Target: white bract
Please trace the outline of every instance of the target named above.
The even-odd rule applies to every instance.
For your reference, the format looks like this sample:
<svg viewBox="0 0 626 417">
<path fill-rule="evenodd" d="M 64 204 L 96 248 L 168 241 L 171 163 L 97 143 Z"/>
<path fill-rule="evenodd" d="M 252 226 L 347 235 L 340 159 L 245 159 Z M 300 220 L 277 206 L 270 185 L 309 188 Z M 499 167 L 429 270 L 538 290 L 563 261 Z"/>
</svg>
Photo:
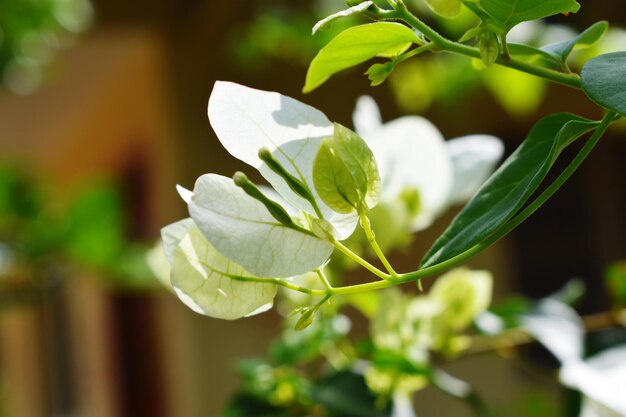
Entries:
<svg viewBox="0 0 626 417">
<path fill-rule="evenodd" d="M 434 125 L 425 118 L 417 116 L 405 116 L 383 124 L 377 105 L 371 97 L 362 95 L 357 102 L 353 117 L 356 132 L 364 139 L 372 151 L 377 161 L 382 183 L 381 203 L 396 204 L 403 193 L 414 191 L 419 197 L 419 210 L 412 214 L 410 222 L 412 230 L 416 231 L 428 227 L 439 214 L 448 206 L 462 202 L 470 198 L 494 169 L 504 150 L 503 144 L 498 138 L 487 135 L 472 135 L 445 141 L 442 135 Z"/>
<path fill-rule="evenodd" d="M 626 398 L 625 394 L 626 382 L 626 345 L 619 345 L 606 350 L 584 361 L 570 363 L 564 366 L 560 373 L 561 380 L 565 385 L 577 389 L 583 393 L 583 403 L 580 417 L 621 417 L 626 416 Z"/>
</svg>

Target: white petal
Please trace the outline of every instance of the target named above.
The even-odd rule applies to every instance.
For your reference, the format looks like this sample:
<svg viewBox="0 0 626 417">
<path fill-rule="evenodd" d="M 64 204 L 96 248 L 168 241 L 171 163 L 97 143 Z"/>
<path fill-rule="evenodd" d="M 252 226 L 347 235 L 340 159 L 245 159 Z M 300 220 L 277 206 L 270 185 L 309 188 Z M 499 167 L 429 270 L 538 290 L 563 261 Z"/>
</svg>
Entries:
<svg viewBox="0 0 626 417">
<path fill-rule="evenodd" d="M 192 195 L 193 197 L 193 192 L 179 185 L 176 185 L 176 189 L 180 197 L 188 204 L 191 199 Z"/>
<path fill-rule="evenodd" d="M 453 169 L 445 142 L 441 134 L 434 125 L 424 118 L 413 116 L 406 116 L 387 123 L 380 128 L 364 136 L 377 161 L 382 182 L 382 200 L 395 200 L 404 189 L 418 189 L 420 198 L 421 208 L 419 215 L 411 222 L 415 231 L 427 227 L 444 207 L 452 184 Z"/>
<path fill-rule="evenodd" d="M 382 123 L 382 118 L 378 107 L 374 99 L 370 96 L 365 95 L 358 97 L 353 115 L 353 122 L 356 133 L 363 137 L 365 135 L 381 127 Z"/>
<path fill-rule="evenodd" d="M 220 141 L 229 153 L 252 166 L 258 168 L 261 164 L 258 154 L 259 148 L 266 147 L 273 151 L 279 146 L 287 142 L 312 138 L 322 138 L 333 134 L 333 126 L 323 113 L 314 108 L 289 97 L 277 93 L 254 89 L 230 82 L 217 81 L 210 97 L 208 107 L 209 120 Z"/>
<path fill-rule="evenodd" d="M 485 135 L 472 135 L 453 139 L 446 142 L 452 161 L 454 172 L 453 185 L 449 195 L 449 204 L 457 204 L 469 200 L 485 181 L 493 171 L 504 152 L 504 146 L 501 140 L 493 136 Z"/>
<path fill-rule="evenodd" d="M 197 227 L 191 218 L 187 218 L 171 224 L 161 229 L 161 236 L 163 244 L 163 250 L 166 259 L 171 266 L 173 259 L 173 254 L 181 239 L 185 237 L 190 230 Z"/>
<path fill-rule="evenodd" d="M 329 257 L 333 249 L 331 244 L 314 236 L 289 228 L 275 220 L 261 203 L 249 196 L 228 178 L 213 174 L 200 176 L 196 183 L 192 200 L 189 206 L 190 214 L 201 231 L 214 247 L 226 257 L 240 265 L 255 276 L 264 277 L 288 277 L 310 271 L 322 265 Z"/>
<path fill-rule="evenodd" d="M 196 312 L 217 318 L 232 320 L 262 312 L 271 306 L 277 290 L 276 285 L 272 284 L 248 282 L 236 280 L 226 275 L 251 276 L 243 268 L 228 260 L 212 247 L 199 230 L 194 228 L 182 239 L 174 251 L 171 280 L 176 293 L 183 302 Z"/>
<path fill-rule="evenodd" d="M 562 382 L 566 385 L 579 390 L 587 397 L 586 402 L 587 411 L 590 415 L 605 416 L 609 417 L 626 415 L 626 397 L 623 392 L 626 385 L 626 345 L 622 344 L 611 348 L 600 353 L 583 362 L 572 363 L 567 365 L 561 370 L 560 377 Z M 590 412 L 595 409 L 595 413 Z"/>
<path fill-rule="evenodd" d="M 561 363 L 565 364 L 579 361 L 582 357 L 583 349 L 584 325 L 580 317 L 573 308 L 559 301 L 552 299 L 545 299 L 538 304 L 534 311 L 522 317 L 521 322 L 523 328 L 548 349 Z"/>
</svg>

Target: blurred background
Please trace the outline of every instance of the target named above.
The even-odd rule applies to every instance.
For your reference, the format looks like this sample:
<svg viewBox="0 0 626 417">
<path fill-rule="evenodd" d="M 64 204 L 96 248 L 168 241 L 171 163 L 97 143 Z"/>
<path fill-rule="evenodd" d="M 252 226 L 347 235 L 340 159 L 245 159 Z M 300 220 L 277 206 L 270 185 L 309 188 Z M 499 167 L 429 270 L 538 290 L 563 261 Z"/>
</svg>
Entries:
<svg viewBox="0 0 626 417">
<path fill-rule="evenodd" d="M 453 57 L 423 57 L 400 65 L 385 84 L 372 89 L 362 69 L 341 74 L 307 97 L 301 93 L 307 65 L 320 47 L 351 20 L 341 22 L 312 38 L 309 30 L 318 19 L 345 6 L 339 1 L 261 1 L 163 0 L 158 2 L 109 0 L 0 0 L 0 357 L 0 415 L 15 417 L 64 416 L 112 417 L 116 416 L 191 417 L 216 415 L 239 384 L 234 366 L 239 358 L 263 355 L 271 337 L 280 331 L 280 318 L 273 312 L 235 322 L 218 321 L 192 313 L 153 278 L 143 259 L 145 252 L 157 238 L 161 227 L 185 216 L 186 207 L 174 192 L 176 183 L 191 188 L 196 177 L 209 171 L 229 176 L 237 169 L 254 174 L 222 149 L 207 121 L 206 104 L 215 80 L 227 80 L 288 95 L 321 109 L 329 118 L 349 126 L 356 98 L 364 93 L 374 96 L 386 121 L 407 114 L 424 114 L 449 138 L 472 133 L 489 133 L 504 139 L 508 155 L 521 143 L 533 122 L 551 112 L 568 111 L 597 119 L 599 113 L 580 93 L 499 68 L 472 70 L 477 63 Z M 602 312 L 610 305 L 604 282 L 607 266 L 626 257 L 625 126 L 610 131 L 572 180 L 541 210 L 514 233 L 470 262 L 471 267 L 489 269 L 494 273 L 496 297 L 518 292 L 537 299 L 558 289 L 575 276 L 584 280 L 588 292 L 579 309 L 582 313 Z M 543 414 L 562 393 L 555 382 L 502 361 L 494 362 L 488 354 L 455 362 L 451 369 L 490 393 L 496 407 L 537 407 Z M 626 25 L 626 10 L 618 1 L 581 1 L 582 11 L 513 34 L 522 41 L 546 44 L 606 18 L 614 28 Z M 400 270 L 414 269 L 423 253 L 454 216 L 452 211 L 392 258 Z M 444 408 L 437 394 L 427 392 L 417 397 L 424 415 L 466 415 L 464 408 Z M 602 51 L 626 49 L 626 33 L 615 29 L 599 47 L 576 56 L 577 62 Z M 428 14 L 427 19 L 449 36 L 457 37 L 473 24 L 470 16 L 463 17 L 453 25 Z M 575 149 L 564 154 L 565 162 Z"/>
</svg>

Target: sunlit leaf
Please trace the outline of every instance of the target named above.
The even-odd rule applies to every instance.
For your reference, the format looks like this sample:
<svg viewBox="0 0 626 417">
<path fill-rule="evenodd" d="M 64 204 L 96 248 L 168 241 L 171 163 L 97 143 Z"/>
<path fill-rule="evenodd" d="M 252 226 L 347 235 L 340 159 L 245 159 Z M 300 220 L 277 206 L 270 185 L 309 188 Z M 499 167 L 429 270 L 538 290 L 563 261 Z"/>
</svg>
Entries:
<svg viewBox="0 0 626 417">
<path fill-rule="evenodd" d="M 394 57 L 405 51 L 413 43 L 421 43 L 420 39 L 412 30 L 405 26 L 397 23 L 383 22 L 378 22 L 350 28 L 342 32 L 330 41 L 317 55 L 311 63 L 307 73 L 305 85 L 303 91 L 308 92 L 312 91 L 321 85 L 333 75 L 343 70 L 359 64 L 377 56 L 382 57 Z"/>
<path fill-rule="evenodd" d="M 431 9 L 436 13 L 442 16 L 446 17 L 451 18 L 455 17 L 459 15 L 461 11 L 462 1 L 460 0 L 426 0 L 426 2 Z"/>
<path fill-rule="evenodd" d="M 377 203 L 380 193 L 380 178 L 374 156 L 364 140 L 355 133 L 339 124 L 335 124 L 335 132 L 333 136 L 324 140 L 315 159 L 313 171 L 313 178 L 316 189 L 323 201 L 335 211 L 342 213 L 371 208 Z"/>
<path fill-rule="evenodd" d="M 422 260 L 422 267 L 433 265 L 451 258 L 465 251 L 486 238 L 507 221 L 518 211 L 538 187 L 562 149 L 572 141 L 594 128 L 598 123 L 570 114 L 560 113 L 545 117 L 534 126 L 526 139 L 522 144 L 487 181 L 437 240 Z"/>
<path fill-rule="evenodd" d="M 312 30 L 312 34 L 315 34 L 317 31 L 326 29 L 332 22 L 340 18 L 360 13 L 368 9 L 373 4 L 373 1 L 365 1 L 347 9 L 333 14 L 317 22 L 314 26 Z"/>
</svg>

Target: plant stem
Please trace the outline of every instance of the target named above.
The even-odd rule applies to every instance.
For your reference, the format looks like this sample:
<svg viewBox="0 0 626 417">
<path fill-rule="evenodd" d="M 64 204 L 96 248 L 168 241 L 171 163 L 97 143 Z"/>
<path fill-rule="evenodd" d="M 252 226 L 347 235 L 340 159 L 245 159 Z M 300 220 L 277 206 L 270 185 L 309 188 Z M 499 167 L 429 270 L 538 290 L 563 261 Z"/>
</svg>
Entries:
<svg viewBox="0 0 626 417">
<path fill-rule="evenodd" d="M 390 278 L 396 278 L 398 275 L 393 268 L 385 256 L 378 243 L 376 240 L 375 235 L 371 227 L 371 223 L 369 219 L 365 213 L 359 213 L 360 223 L 366 235 L 368 241 L 370 245 L 390 275 Z"/>
<path fill-rule="evenodd" d="M 442 51 L 480 59 L 480 51 L 476 48 L 460 43 L 449 40 L 437 32 L 418 18 L 405 8 L 401 7 L 394 10 L 380 10 L 376 13 L 372 13 L 372 18 L 383 20 L 400 20 L 419 31 L 425 36 Z M 546 79 L 560 84 L 579 89 L 581 88 L 580 78 L 578 74 L 570 73 L 564 73 L 547 68 L 531 64 L 513 57 L 507 57 L 503 53 L 496 61 L 497 64 L 514 69 Z"/>
<path fill-rule="evenodd" d="M 614 120 L 615 112 L 609 111 L 604 117 L 600 124 L 576 156 L 554 182 L 549 186 L 531 203 L 523 210 L 492 234 L 491 236 L 462 253 L 438 264 L 405 274 L 400 274 L 396 280 L 390 281 L 380 281 L 335 288 L 331 291 L 335 294 L 347 294 L 386 288 L 396 285 L 417 280 L 440 273 L 460 264 L 488 247 L 512 231 L 543 205 L 566 182 L 582 163 L 593 149 L 608 127 Z"/>
<path fill-rule="evenodd" d="M 325 287 L 329 292 L 333 290 L 333 288 L 325 274 L 321 268 L 319 268 L 315 271 Z"/>
<path fill-rule="evenodd" d="M 343 253 L 349 258 L 356 262 L 375 275 L 384 280 L 390 279 L 390 276 L 369 263 L 344 245 L 340 242 L 333 238 L 332 242 L 335 247 Z M 332 292 L 334 293 L 339 288 L 334 288 Z M 361 285 L 366 285 L 365 283 Z"/>
<path fill-rule="evenodd" d="M 289 282 L 283 279 L 277 278 L 272 278 L 250 277 L 244 276 L 230 275 L 229 278 L 239 281 L 250 282 L 264 283 L 269 284 L 273 284 L 284 287 L 288 289 L 308 294 L 315 296 L 328 296 L 330 291 L 326 290 L 320 290 L 312 289 L 296 285 Z"/>
</svg>

